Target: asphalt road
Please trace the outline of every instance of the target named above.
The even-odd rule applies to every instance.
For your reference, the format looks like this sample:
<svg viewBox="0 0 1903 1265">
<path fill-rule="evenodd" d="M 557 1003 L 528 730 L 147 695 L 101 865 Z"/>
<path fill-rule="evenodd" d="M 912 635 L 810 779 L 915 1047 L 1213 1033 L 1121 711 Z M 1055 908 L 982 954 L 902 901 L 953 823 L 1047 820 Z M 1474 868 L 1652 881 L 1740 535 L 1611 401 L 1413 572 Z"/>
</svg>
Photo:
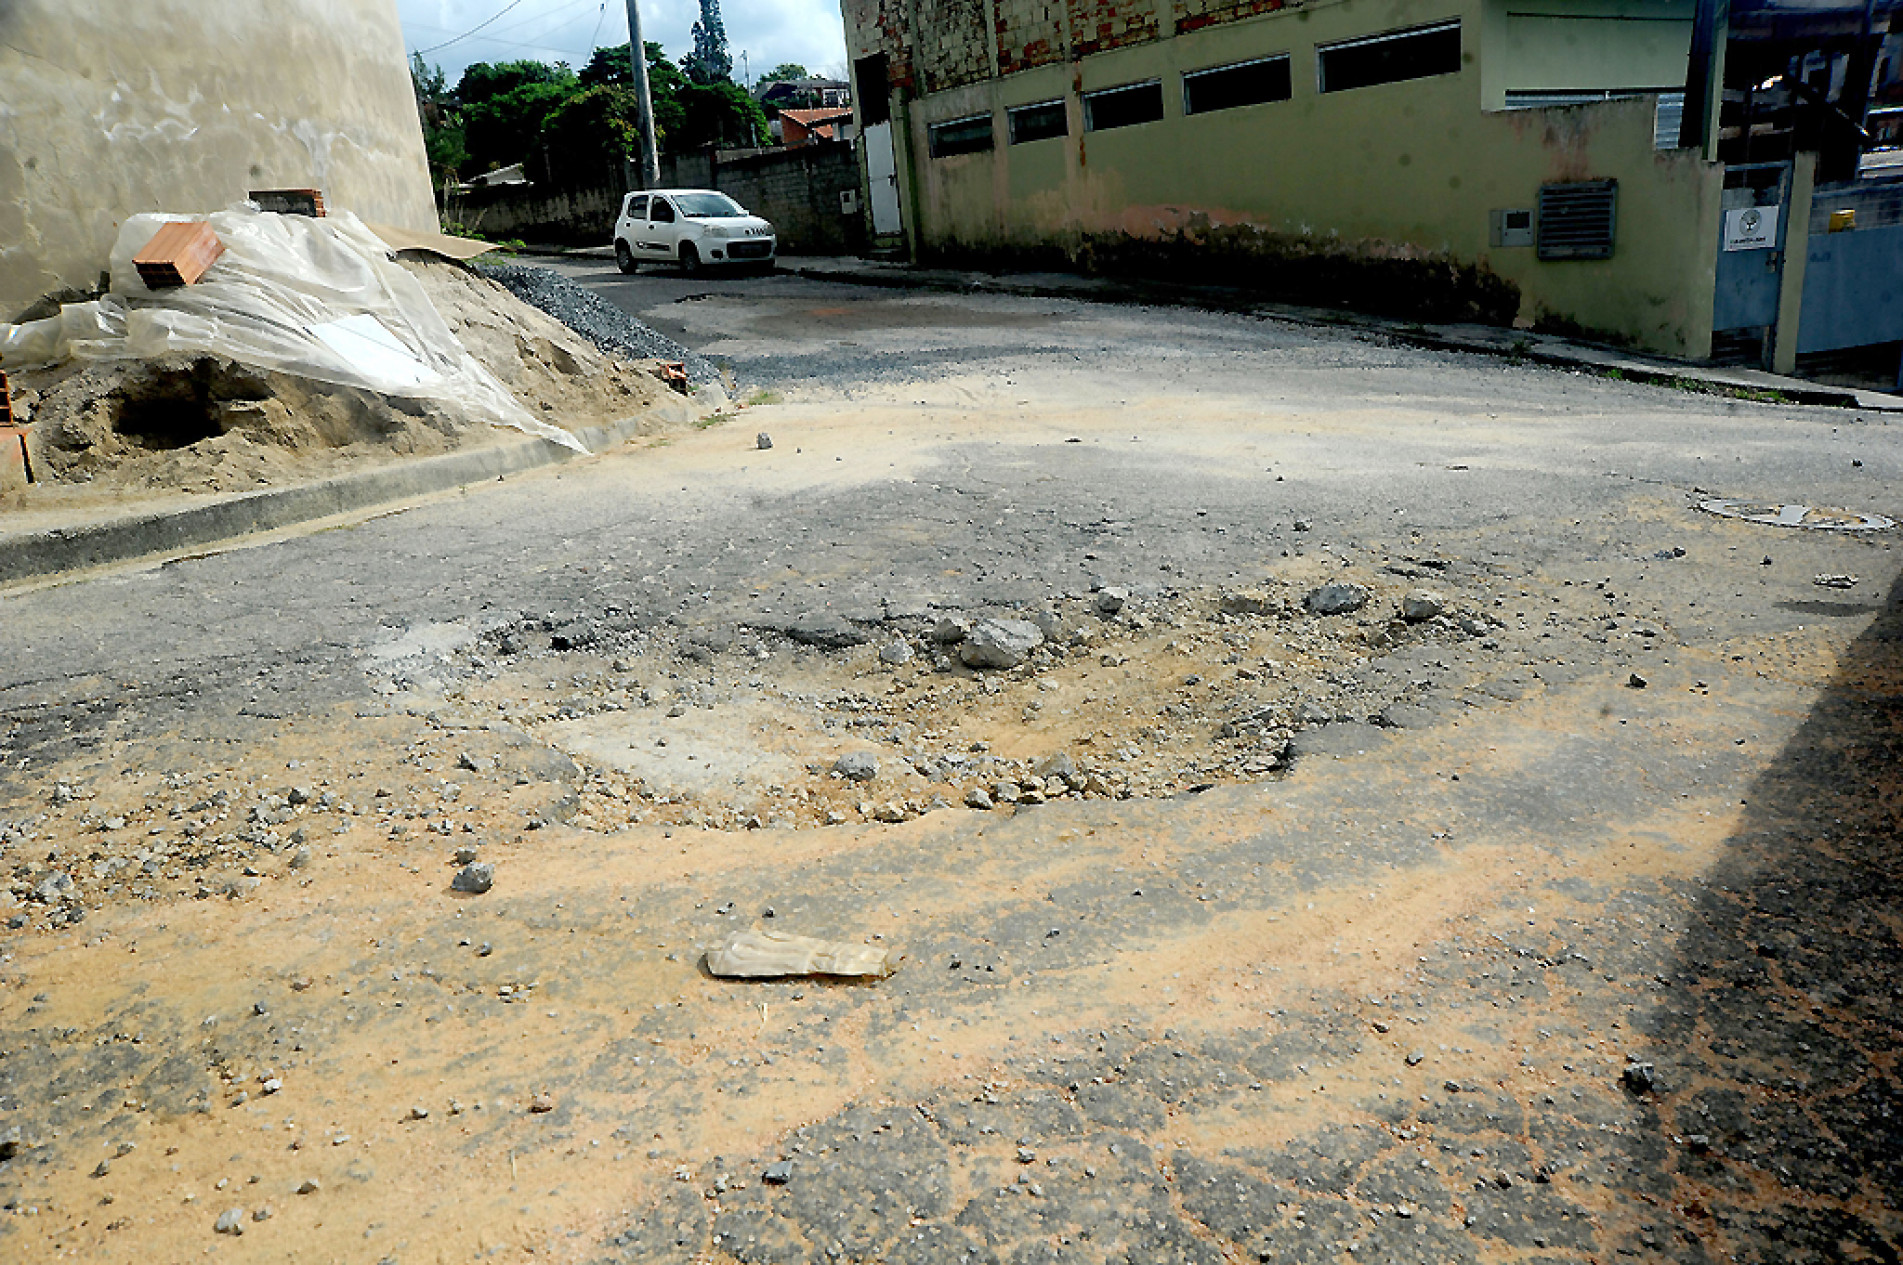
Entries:
<svg viewBox="0 0 1903 1265">
<path fill-rule="evenodd" d="M 357 801 L 414 798 L 412 817 L 311 813 L 312 863 L 257 842 L 241 897 L 81 876 L 92 908 L 73 922 L 24 897 L 0 940 L 0 1132 L 24 1143 L 0 1168 L 0 1244 L 11 1258 L 330 1254 L 355 1259 L 882 1261 L 1893 1259 L 1903 1241 L 1903 1085 L 1897 1078 L 1897 560 L 1892 536 L 1789 531 L 1696 513 L 1705 495 L 1893 513 L 1903 467 L 1887 425 L 1840 411 L 1766 406 L 1408 349 L 1334 331 L 1190 311 L 863 290 L 785 277 L 712 280 L 563 268 L 731 371 L 749 408 L 734 421 L 355 524 L 0 598 L 8 874 L 20 885 L 87 858 L 102 833 L 176 830 L 157 779 L 225 780 L 239 797 L 311 779 Z M 968 672 L 792 647 L 771 629 L 805 613 L 920 642 L 938 614 L 1045 607 L 1078 621 L 1102 585 L 1129 590 L 1157 676 L 1115 700 L 1179 738 L 1214 730 L 1179 680 L 1302 656 L 1303 636 L 1355 655 L 1291 686 L 1317 703 L 1285 776 L 1192 789 L 1157 773 L 1150 794 L 759 832 L 561 824 L 594 785 L 547 747 L 555 726 L 596 710 L 617 673 L 699 708 L 698 695 L 943 689 L 976 717 L 987 696 Z M 697 969 L 698 949 L 768 910 L 791 930 L 896 943 L 908 962 L 878 985 L 726 984 Z M 1221 593 L 1340 577 L 1375 591 L 1368 611 L 1339 620 L 1222 617 Z M 499 873 L 490 896 L 452 900 L 441 867 L 458 794 Z M 1376 636 L 1400 591 L 1424 583 L 1485 624 Z M 271 1196 L 276 1212 L 238 1238 L 213 1232 L 217 1212 Z M 1097 650 L 1019 680 L 1066 700 Z M 1022 746 L 1015 711 L 959 733 Z M 48 801 L 56 782 L 98 799 L 88 818 Z"/>
</svg>

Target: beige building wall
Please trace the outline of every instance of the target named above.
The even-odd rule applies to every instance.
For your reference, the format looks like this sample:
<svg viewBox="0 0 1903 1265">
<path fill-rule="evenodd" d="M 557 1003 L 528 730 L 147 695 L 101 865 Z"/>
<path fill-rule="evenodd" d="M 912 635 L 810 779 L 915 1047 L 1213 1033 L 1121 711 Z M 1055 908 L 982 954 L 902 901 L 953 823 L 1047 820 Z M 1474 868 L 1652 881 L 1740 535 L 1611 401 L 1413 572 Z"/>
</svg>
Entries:
<svg viewBox="0 0 1903 1265">
<path fill-rule="evenodd" d="M 0 0 L 0 320 L 9 320 L 46 291 L 96 282 L 122 218 L 141 211 L 209 212 L 241 198 L 253 187 L 319 187 L 332 207 L 354 211 L 366 220 L 431 231 L 436 221 L 427 166 L 394 0 Z"/>
<path fill-rule="evenodd" d="M 905 188 L 923 249 L 1078 248 L 1092 239 L 1238 241 L 1238 226 L 1267 239 L 1274 250 L 1315 250 L 1373 260 L 1424 259 L 1478 267 L 1518 287 L 1522 320 L 1579 326 L 1681 356 L 1708 355 L 1722 172 L 1691 151 L 1654 149 L 1654 99 L 1640 98 L 1558 109 L 1501 111 L 1507 90 L 1659 87 L 1683 78 L 1690 6 L 1677 0 L 1515 0 L 1512 19 L 1499 0 L 1355 0 L 1252 11 L 1228 5 L 1217 23 L 1196 0 L 1138 1 L 1091 28 L 1116 45 L 1071 62 L 1060 51 L 1084 30 L 1074 22 L 1049 42 L 1059 55 L 1034 66 L 1017 45 L 1016 73 L 973 77 L 966 54 L 945 57 L 946 31 L 894 63 L 913 170 Z M 1491 246 L 1490 211 L 1535 208 L 1542 183 L 1609 179 L 1619 181 L 1616 251 L 1610 260 L 1539 261 L 1532 246 Z M 1318 91 L 1317 44 L 1456 17 L 1462 20 L 1463 69 L 1459 73 L 1331 93 Z M 1292 99 L 1185 116 L 1181 73 L 1276 54 L 1290 57 Z M 1083 133 L 1082 93 L 1150 79 L 1162 81 L 1164 116 L 1154 123 Z M 894 0 L 847 0 L 848 40 L 854 55 L 889 47 L 905 32 Z M 1060 98 L 1071 108 L 1069 136 L 1010 146 L 1005 121 L 1007 108 Z M 988 112 L 995 118 L 992 151 L 928 158 L 931 124 Z M 1579 34 L 1614 39 L 1621 55 L 1610 59 L 1546 43 L 1543 24 L 1563 8 Z M 903 102 L 933 80 L 962 82 Z M 999 36 L 999 65 L 1008 64 L 1014 49 Z M 1073 14 L 1103 0 L 1070 0 Z"/>
</svg>

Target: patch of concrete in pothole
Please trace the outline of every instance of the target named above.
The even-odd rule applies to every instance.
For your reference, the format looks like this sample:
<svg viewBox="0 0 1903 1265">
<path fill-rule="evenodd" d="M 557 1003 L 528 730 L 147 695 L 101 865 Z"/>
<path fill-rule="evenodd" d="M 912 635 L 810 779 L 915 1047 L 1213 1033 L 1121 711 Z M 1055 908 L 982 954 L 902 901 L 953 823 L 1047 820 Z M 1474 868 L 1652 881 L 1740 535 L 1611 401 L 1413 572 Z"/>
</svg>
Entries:
<svg viewBox="0 0 1903 1265">
<path fill-rule="evenodd" d="M 783 714 L 740 703 L 688 710 L 677 717 L 656 711 L 612 712 L 549 724 L 541 736 L 558 748 L 642 781 L 649 796 L 696 799 L 761 793 L 801 775 L 801 763 L 787 747 L 811 748 L 820 738 L 786 722 Z"/>
</svg>

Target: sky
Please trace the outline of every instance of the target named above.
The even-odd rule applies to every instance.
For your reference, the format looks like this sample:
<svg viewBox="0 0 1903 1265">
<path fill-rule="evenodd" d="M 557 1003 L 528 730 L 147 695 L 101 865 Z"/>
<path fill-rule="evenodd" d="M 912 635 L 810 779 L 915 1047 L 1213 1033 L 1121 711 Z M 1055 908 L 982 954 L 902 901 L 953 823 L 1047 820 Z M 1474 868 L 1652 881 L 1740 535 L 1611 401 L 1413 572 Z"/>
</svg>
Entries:
<svg viewBox="0 0 1903 1265">
<path fill-rule="evenodd" d="M 441 66 L 451 86 L 470 62 L 525 59 L 562 60 L 579 69 L 588 61 L 592 47 L 621 45 L 628 40 L 625 0 L 516 0 L 512 8 L 509 0 L 396 0 L 408 51 L 423 51 L 426 62 Z M 745 67 L 753 80 L 780 63 L 797 62 L 813 71 L 843 78 L 846 58 L 839 0 L 723 0 L 720 8 L 738 81 Z M 644 39 L 662 44 L 671 60 L 677 61 L 692 48 L 691 27 L 699 18 L 699 0 L 642 0 L 640 10 Z M 494 21 L 479 32 L 457 41 L 459 36 L 493 17 Z"/>
</svg>

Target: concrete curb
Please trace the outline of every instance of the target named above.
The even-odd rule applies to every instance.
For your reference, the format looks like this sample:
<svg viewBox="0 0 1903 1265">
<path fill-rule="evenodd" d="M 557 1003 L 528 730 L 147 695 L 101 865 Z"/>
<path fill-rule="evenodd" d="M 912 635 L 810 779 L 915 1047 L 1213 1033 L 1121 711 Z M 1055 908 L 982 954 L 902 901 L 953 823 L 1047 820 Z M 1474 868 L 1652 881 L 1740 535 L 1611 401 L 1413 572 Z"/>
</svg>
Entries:
<svg viewBox="0 0 1903 1265">
<path fill-rule="evenodd" d="M 807 279 L 897 289 L 926 289 L 1119 304 L 1187 305 L 1210 310 L 1249 313 L 1311 326 L 1378 334 L 1406 345 L 1432 350 L 1474 354 L 1556 368 L 1618 375 L 1632 381 L 1681 389 L 1693 383 L 1724 394 L 1777 393 L 1783 402 L 1879 412 L 1903 412 L 1903 398 L 1754 371 L 1730 371 L 1681 362 L 1646 360 L 1613 348 L 1582 345 L 1571 347 L 1549 337 L 1532 346 L 1510 341 L 1499 343 L 1437 334 L 1430 328 L 1347 312 L 1323 311 L 1269 303 L 1240 290 L 1080 277 L 1073 283 L 1049 284 L 940 269 L 804 265 L 784 270 Z"/>
<path fill-rule="evenodd" d="M 144 513 L 75 528 L 58 528 L 0 537 L 0 587 L 75 571 L 221 543 L 254 534 L 459 488 L 577 459 L 583 455 L 546 439 L 526 437 L 501 444 L 367 470 L 284 488 L 262 490 L 203 505 Z M 650 413 L 573 432 L 594 456 L 634 436 L 654 414 Z M 717 411 L 727 403 L 724 393 L 702 392 L 656 408 L 687 423 Z"/>
</svg>

